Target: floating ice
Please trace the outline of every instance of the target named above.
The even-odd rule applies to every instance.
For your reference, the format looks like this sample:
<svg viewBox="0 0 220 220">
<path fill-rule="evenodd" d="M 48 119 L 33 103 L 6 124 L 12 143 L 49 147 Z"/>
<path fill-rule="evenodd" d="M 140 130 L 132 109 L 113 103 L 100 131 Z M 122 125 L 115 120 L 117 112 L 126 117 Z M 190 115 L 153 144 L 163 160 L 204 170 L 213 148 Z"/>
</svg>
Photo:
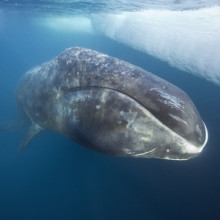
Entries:
<svg viewBox="0 0 220 220">
<path fill-rule="evenodd" d="M 167 62 L 171 65 L 180 69 L 200 76 L 208 80 L 220 85 L 220 9 L 219 5 L 214 7 L 191 10 L 178 11 L 163 9 L 165 10 L 147 10 L 132 12 L 123 12 L 116 14 L 94 14 L 91 16 L 92 24 L 96 30 L 117 41 L 123 43 L 141 51 L 149 54 Z"/>
</svg>

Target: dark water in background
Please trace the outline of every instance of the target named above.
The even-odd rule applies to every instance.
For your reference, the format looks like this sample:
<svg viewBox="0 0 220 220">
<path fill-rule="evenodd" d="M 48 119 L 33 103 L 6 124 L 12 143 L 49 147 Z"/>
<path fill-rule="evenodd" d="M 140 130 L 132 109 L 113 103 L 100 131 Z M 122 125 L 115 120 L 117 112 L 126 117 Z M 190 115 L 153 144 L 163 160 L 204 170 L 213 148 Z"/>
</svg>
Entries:
<svg viewBox="0 0 220 220">
<path fill-rule="evenodd" d="M 195 103 L 209 130 L 209 142 L 199 157 L 188 161 L 170 161 L 151 159 L 118 158 L 100 154 L 82 147 L 65 137 L 51 131 L 45 131 L 38 135 L 22 153 L 17 153 L 17 148 L 26 130 L 10 133 L 0 133 L 0 220 L 8 220 L 71 219 L 158 219 L 220 219 L 220 162 L 219 158 L 220 152 L 219 144 L 220 140 L 220 115 L 220 87 L 194 76 L 171 67 L 160 61 L 101 36 L 79 32 L 60 32 L 35 25 L 29 22 L 29 17 L 22 17 L 15 14 L 11 14 L 3 20 L 0 31 L 0 121 L 12 120 L 16 115 L 16 106 L 14 100 L 14 92 L 17 82 L 23 73 L 34 66 L 53 58 L 66 48 L 72 46 L 82 46 L 97 50 L 130 62 L 158 75 L 185 90 Z"/>
</svg>

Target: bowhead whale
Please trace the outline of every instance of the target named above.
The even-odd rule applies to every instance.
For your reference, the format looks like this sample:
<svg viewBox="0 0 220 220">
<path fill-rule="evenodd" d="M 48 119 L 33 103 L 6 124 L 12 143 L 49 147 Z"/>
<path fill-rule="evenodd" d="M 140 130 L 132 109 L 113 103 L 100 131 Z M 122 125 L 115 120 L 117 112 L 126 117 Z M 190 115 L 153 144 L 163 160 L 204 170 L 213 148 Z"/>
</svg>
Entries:
<svg viewBox="0 0 220 220">
<path fill-rule="evenodd" d="M 50 61 L 36 67 L 25 73 L 21 79 L 16 90 L 16 100 L 21 115 L 31 123 L 29 130 L 20 146 L 21 151 L 34 136 L 44 129 L 54 130 L 93 150 L 112 155 L 121 156 L 168 159 L 175 160 L 185 160 L 194 157 L 200 153 L 207 142 L 208 136 L 206 127 L 193 103 L 185 92 L 168 82 L 138 67 L 123 61 L 89 49 L 74 47 L 66 50 Z"/>
</svg>

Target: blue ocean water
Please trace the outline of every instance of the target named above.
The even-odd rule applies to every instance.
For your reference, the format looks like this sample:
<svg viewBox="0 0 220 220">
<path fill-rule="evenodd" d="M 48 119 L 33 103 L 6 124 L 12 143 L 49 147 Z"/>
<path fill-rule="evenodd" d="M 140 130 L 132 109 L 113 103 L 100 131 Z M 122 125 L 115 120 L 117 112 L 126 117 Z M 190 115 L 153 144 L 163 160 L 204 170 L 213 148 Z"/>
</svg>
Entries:
<svg viewBox="0 0 220 220">
<path fill-rule="evenodd" d="M 197 158 L 187 161 L 171 161 L 152 159 L 121 158 L 104 155 L 87 149 L 59 134 L 51 131 L 44 131 L 37 136 L 22 153 L 18 153 L 17 148 L 27 130 L 0 133 L 0 220 L 87 219 L 103 219 L 107 220 L 118 219 L 156 219 L 160 220 L 169 219 L 220 219 L 220 162 L 219 158 L 220 128 L 220 89 L 219 84 L 220 78 L 219 25 L 219 1 L 213 1 L 165 1 L 161 0 L 153 1 L 99 1 L 95 4 L 91 1 L 7 1 L 0 2 L 0 121 L 10 121 L 16 118 L 17 111 L 14 96 L 16 86 L 23 73 L 35 66 L 51 59 L 68 47 L 79 46 L 90 48 L 127 61 L 143 68 L 171 82 L 184 90 L 191 97 L 207 126 L 209 133 L 209 142 Z M 194 26 L 200 27 L 197 32 L 192 31 Z M 178 23 L 171 23 L 175 17 Z M 183 18 L 189 18 L 186 23 Z M 164 24 L 164 20 L 167 25 L 164 30 Z M 152 39 L 148 38 L 149 33 Z"/>
</svg>

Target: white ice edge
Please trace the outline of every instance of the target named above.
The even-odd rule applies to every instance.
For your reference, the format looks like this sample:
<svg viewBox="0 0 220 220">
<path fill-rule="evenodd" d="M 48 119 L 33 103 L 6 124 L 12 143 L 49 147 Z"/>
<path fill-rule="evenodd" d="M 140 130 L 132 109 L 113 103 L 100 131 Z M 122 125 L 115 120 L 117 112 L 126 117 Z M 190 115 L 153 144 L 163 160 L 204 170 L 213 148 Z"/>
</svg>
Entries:
<svg viewBox="0 0 220 220">
<path fill-rule="evenodd" d="M 92 24 L 95 30 L 112 39 L 127 45 L 133 48 L 153 56 L 166 62 L 175 67 L 185 71 L 199 76 L 220 85 L 220 5 L 192 10 L 163 10 L 157 9 L 129 12 L 94 14 L 91 17 Z"/>
</svg>

